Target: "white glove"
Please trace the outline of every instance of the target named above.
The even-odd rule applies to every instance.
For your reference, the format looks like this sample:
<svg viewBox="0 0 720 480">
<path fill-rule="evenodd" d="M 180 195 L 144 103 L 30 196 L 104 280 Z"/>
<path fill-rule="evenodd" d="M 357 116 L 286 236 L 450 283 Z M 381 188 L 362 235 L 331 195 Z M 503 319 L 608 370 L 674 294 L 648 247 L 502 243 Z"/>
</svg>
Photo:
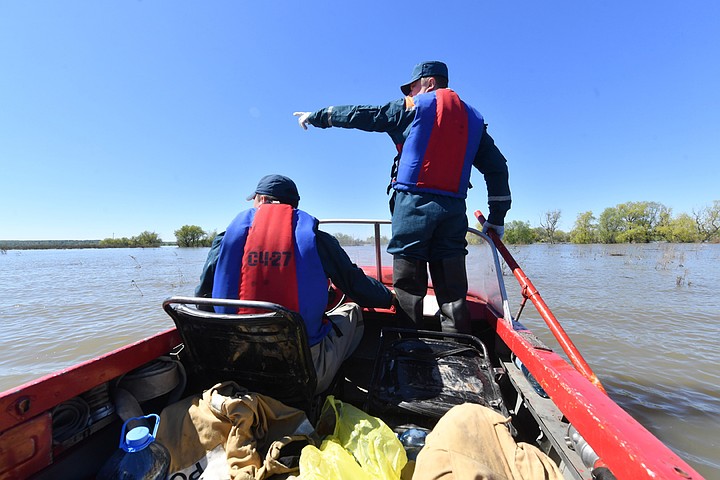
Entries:
<svg viewBox="0 0 720 480">
<path fill-rule="evenodd" d="M 501 240 L 504 234 L 504 226 L 499 226 L 492 224 L 487 221 L 485 221 L 484 225 L 483 223 L 482 233 L 487 234 L 489 230 L 494 230 Z"/>
<path fill-rule="evenodd" d="M 294 112 L 293 115 L 298 117 L 298 123 L 303 130 L 307 130 L 308 121 L 308 117 L 310 116 L 312 112 Z"/>
</svg>

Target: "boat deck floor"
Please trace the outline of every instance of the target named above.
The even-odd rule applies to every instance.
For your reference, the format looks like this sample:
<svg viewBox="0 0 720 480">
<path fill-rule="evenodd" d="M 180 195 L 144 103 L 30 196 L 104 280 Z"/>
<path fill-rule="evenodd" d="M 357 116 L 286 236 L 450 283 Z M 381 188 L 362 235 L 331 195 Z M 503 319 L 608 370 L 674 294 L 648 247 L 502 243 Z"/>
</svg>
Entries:
<svg viewBox="0 0 720 480">
<path fill-rule="evenodd" d="M 345 361 L 336 381 L 336 387 L 330 392 L 340 399 L 372 414 L 376 414 L 369 403 L 369 393 L 372 389 L 373 376 L 376 366 L 376 360 L 379 356 L 381 345 L 381 332 L 383 328 L 403 328 L 397 322 L 389 321 L 386 314 L 379 314 L 372 312 L 364 312 L 364 332 L 362 340 L 359 346 L 350 358 Z M 383 420 L 392 428 L 412 423 L 412 417 L 389 415 L 386 411 L 382 416 Z M 492 333 L 483 322 L 474 324 L 473 334 L 486 337 L 481 339 L 489 350 L 492 345 L 487 345 L 488 340 L 494 344 Z M 439 317 L 426 317 L 421 329 L 440 332 Z"/>
</svg>

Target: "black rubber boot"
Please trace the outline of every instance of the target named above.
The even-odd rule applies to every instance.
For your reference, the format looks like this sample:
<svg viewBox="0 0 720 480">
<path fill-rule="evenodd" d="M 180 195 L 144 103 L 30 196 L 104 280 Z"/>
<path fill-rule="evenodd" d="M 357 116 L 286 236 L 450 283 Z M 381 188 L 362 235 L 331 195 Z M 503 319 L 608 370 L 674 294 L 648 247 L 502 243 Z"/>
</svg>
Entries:
<svg viewBox="0 0 720 480">
<path fill-rule="evenodd" d="M 429 262 L 430 272 L 437 300 L 441 313 L 441 328 L 444 333 L 470 333 L 469 313 L 466 302 L 466 297 L 468 288 L 467 275 L 465 264 L 465 255 Z"/>
<path fill-rule="evenodd" d="M 393 261 L 393 284 L 399 305 L 398 316 L 404 326 L 415 328 L 420 328 L 423 320 L 423 299 L 427 292 L 428 277 L 427 270 L 427 266 L 424 261 L 398 256 L 394 256 Z"/>
</svg>

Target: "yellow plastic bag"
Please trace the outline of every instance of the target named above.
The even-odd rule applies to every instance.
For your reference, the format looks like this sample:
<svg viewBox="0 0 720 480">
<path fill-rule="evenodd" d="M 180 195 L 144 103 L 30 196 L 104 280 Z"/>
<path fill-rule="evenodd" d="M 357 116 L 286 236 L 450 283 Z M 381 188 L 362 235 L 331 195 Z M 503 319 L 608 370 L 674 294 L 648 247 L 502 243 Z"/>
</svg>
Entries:
<svg viewBox="0 0 720 480">
<path fill-rule="evenodd" d="M 328 434 L 319 449 L 313 446 L 307 446 L 302 449 L 300 460 L 300 478 L 304 480 L 336 479 L 361 480 L 395 480 L 400 479 L 400 474 L 407 461 L 405 450 L 395 434 L 382 420 L 367 414 L 358 408 L 329 396 L 323 407 L 317 429 L 319 435 Z"/>
</svg>

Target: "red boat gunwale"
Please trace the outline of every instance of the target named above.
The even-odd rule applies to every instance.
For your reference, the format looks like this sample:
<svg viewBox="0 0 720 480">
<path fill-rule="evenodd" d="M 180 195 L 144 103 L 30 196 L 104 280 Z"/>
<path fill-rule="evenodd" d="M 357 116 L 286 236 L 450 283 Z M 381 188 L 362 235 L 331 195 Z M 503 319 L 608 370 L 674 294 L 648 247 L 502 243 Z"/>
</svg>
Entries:
<svg viewBox="0 0 720 480">
<path fill-rule="evenodd" d="M 162 355 L 166 355 L 175 347 L 182 343 L 179 333 L 173 328 L 68 368 L 47 375 L 36 380 L 31 381 L 0 394 L 0 437 L 7 430 L 49 410 L 61 403 L 147 363 Z"/>
<path fill-rule="evenodd" d="M 581 434 L 617 478 L 642 479 L 699 479 L 703 477 L 641 425 L 610 398 L 555 352 L 536 348 L 503 319 L 490 320 L 497 333 L 528 369 L 568 420 Z"/>
</svg>

